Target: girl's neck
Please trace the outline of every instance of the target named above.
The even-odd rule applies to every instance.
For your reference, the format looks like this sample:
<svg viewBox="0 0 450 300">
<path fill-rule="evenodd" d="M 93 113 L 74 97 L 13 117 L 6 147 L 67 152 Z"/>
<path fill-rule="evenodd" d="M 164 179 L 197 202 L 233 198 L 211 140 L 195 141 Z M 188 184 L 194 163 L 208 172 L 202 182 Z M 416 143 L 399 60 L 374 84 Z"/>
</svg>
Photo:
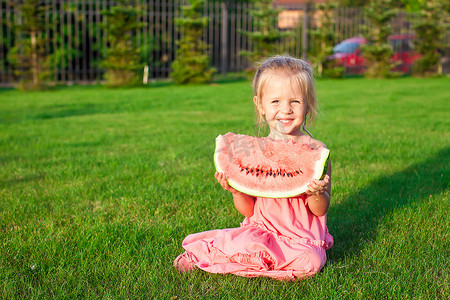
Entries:
<svg viewBox="0 0 450 300">
<path fill-rule="evenodd" d="M 298 132 L 300 133 L 292 134 L 282 134 L 276 131 L 271 131 L 267 137 L 273 140 L 290 140 L 294 142 L 301 143 L 307 143 L 309 136 L 301 131 Z"/>
</svg>

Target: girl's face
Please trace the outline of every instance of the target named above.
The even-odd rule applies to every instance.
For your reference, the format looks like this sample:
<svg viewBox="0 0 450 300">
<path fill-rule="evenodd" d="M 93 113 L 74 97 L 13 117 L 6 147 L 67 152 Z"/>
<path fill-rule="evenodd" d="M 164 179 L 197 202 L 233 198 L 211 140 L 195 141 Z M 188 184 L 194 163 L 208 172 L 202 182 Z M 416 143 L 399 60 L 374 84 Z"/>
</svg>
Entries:
<svg viewBox="0 0 450 300">
<path fill-rule="evenodd" d="M 281 139 L 290 139 L 294 141 L 304 133 L 300 130 L 305 120 L 307 112 L 304 96 L 299 86 L 290 74 L 282 73 L 280 74 L 274 74 L 269 78 L 262 90 L 261 99 L 254 97 L 254 101 L 260 114 L 264 115 L 270 129 L 269 137 L 276 140 Z"/>
</svg>

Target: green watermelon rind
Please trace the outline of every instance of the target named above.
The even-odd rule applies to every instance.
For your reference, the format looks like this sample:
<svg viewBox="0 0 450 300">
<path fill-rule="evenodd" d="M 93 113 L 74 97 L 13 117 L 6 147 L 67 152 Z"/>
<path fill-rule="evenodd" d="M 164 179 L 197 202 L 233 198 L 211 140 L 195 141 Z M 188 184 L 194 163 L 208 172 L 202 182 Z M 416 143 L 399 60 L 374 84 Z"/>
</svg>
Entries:
<svg viewBox="0 0 450 300">
<path fill-rule="evenodd" d="M 245 194 L 254 196 L 258 197 L 269 198 L 288 198 L 297 196 L 306 192 L 308 189 L 309 182 L 295 189 L 289 191 L 283 192 L 264 192 L 247 188 L 232 180 L 233 179 L 228 179 L 228 184 L 235 189 Z M 325 176 L 327 172 L 329 158 L 330 154 L 330 150 L 326 148 L 323 148 L 321 154 L 321 158 L 317 161 L 315 171 L 312 179 L 317 179 L 322 180 Z M 220 168 L 220 166 L 218 159 L 219 154 L 217 150 L 217 146 L 222 138 L 222 135 L 219 135 L 216 139 L 216 150 L 214 154 L 214 164 L 217 172 L 221 173 L 225 172 Z"/>
<path fill-rule="evenodd" d="M 319 180 L 323 180 L 327 173 L 328 169 L 330 153 L 328 149 L 327 148 L 328 152 L 328 155 L 323 165 L 323 169 L 321 177 L 320 176 Z"/>
</svg>

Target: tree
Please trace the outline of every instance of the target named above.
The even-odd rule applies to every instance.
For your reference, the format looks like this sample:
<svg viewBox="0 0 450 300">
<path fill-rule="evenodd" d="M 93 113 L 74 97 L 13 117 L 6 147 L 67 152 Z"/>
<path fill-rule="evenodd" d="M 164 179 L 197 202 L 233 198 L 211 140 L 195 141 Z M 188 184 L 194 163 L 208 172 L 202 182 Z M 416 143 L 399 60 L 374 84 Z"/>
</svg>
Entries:
<svg viewBox="0 0 450 300">
<path fill-rule="evenodd" d="M 395 65 L 392 61 L 392 57 L 394 53 L 392 46 L 388 42 L 388 37 L 391 33 L 390 21 L 396 14 L 396 10 L 391 8 L 391 0 L 372 0 L 364 10 L 368 23 L 364 30 L 364 35 L 368 43 L 362 46 L 363 56 L 365 58 L 368 68 L 366 72 L 366 77 L 375 78 L 392 77 L 396 74 L 390 72 Z"/>
<path fill-rule="evenodd" d="M 215 71 L 210 65 L 210 59 L 207 51 L 209 47 L 202 39 L 204 29 L 207 25 L 209 21 L 209 17 L 202 17 L 202 12 L 203 0 L 190 0 L 190 5 L 182 6 L 184 17 L 176 19 L 176 24 L 184 34 L 181 40 L 177 41 L 178 48 L 177 52 L 177 56 L 175 60 L 172 64 L 172 69 L 171 76 L 175 84 L 205 83 L 210 82 Z"/>
<path fill-rule="evenodd" d="M 325 68 L 327 72 L 332 66 L 327 65 L 327 57 L 333 53 L 333 46 L 335 42 L 335 37 L 336 35 L 334 30 L 335 20 L 335 12 L 336 4 L 331 1 L 326 1 L 323 3 L 318 4 L 317 9 L 315 10 L 319 12 L 318 27 L 310 32 L 313 38 L 315 44 L 313 48 L 310 52 L 309 56 L 316 71 L 318 76 L 322 78 Z"/>
<path fill-rule="evenodd" d="M 432 0 L 421 2 L 422 8 L 420 20 L 414 27 L 416 34 L 415 46 L 418 53 L 421 55 L 419 59 L 415 61 L 413 68 L 413 73 L 416 75 L 425 76 L 438 74 L 440 58 L 438 50 L 441 49 L 442 45 L 441 41 L 444 30 L 442 23 L 443 10 L 444 9 L 442 1 Z"/>
<path fill-rule="evenodd" d="M 140 63 L 140 58 L 139 51 L 135 45 L 134 36 L 135 29 L 142 27 L 144 23 L 136 21 L 141 14 L 142 8 L 127 4 L 127 0 L 118 0 L 117 5 L 110 7 L 110 9 L 102 12 L 107 18 L 107 25 L 105 28 L 107 32 L 107 39 L 109 43 L 109 47 L 107 51 L 107 58 L 102 62 L 102 66 L 106 69 L 105 77 L 109 86 L 113 87 L 131 85 L 136 84 L 139 80 L 139 70 L 143 68 L 143 64 Z"/>
<path fill-rule="evenodd" d="M 19 88 L 24 90 L 35 89 L 40 89 L 47 86 L 46 81 L 50 77 L 50 72 L 48 67 L 49 57 L 46 53 L 44 34 L 44 18 L 45 8 L 39 0 L 27 0 L 21 4 L 20 9 L 22 16 L 22 24 L 17 26 L 18 33 L 21 37 L 10 51 L 7 58 L 14 68 L 14 74 L 19 78 Z"/>
<path fill-rule="evenodd" d="M 281 10 L 274 8 L 273 4 L 274 0 L 261 0 L 256 2 L 255 8 L 250 11 L 250 13 L 253 18 L 256 31 L 242 31 L 241 33 L 249 37 L 253 44 L 253 51 L 242 51 L 240 54 L 249 58 L 253 65 L 247 70 L 249 77 L 254 77 L 252 76 L 256 69 L 256 63 L 257 63 L 268 57 L 278 54 L 278 48 L 277 43 L 286 37 L 292 36 L 292 32 L 280 32 L 278 29 L 278 15 Z"/>
</svg>

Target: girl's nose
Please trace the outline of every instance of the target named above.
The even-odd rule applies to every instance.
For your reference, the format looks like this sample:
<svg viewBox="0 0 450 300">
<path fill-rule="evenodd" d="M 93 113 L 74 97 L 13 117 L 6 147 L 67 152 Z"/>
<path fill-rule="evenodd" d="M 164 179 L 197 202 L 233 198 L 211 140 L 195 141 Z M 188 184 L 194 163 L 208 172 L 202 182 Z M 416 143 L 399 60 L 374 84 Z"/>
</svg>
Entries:
<svg viewBox="0 0 450 300">
<path fill-rule="evenodd" d="M 290 113 L 292 112 L 292 108 L 290 104 L 291 103 L 284 103 L 282 107 L 282 112 L 285 113 Z"/>
</svg>

